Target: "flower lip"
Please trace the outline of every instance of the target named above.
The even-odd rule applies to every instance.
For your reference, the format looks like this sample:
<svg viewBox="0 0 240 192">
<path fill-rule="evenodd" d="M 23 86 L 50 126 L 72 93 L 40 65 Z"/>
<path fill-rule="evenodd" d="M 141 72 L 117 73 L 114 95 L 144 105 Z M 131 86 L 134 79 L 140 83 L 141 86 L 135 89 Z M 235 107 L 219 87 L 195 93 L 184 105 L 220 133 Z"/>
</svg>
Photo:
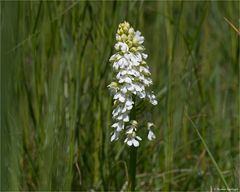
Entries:
<svg viewBox="0 0 240 192">
<path fill-rule="evenodd" d="M 156 138 L 155 133 L 154 135 L 153 131 L 149 130 L 148 135 L 148 140 L 152 141 L 153 140 Z"/>
</svg>

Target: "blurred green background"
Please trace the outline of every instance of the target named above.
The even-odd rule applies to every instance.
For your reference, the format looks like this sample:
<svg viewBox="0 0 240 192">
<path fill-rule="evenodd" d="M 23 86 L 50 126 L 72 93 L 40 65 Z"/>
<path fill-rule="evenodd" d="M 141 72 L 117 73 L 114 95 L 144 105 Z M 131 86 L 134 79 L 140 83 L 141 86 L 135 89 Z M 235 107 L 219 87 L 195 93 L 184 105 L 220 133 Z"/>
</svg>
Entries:
<svg viewBox="0 0 240 192">
<path fill-rule="evenodd" d="M 113 53 L 116 31 L 119 23 L 126 20 L 144 35 L 146 51 L 149 56 L 147 62 L 151 69 L 153 81 L 153 89 L 157 96 L 159 104 L 155 107 L 149 106 L 142 111 L 142 116 L 149 116 L 156 126 L 155 131 L 157 138 L 151 142 L 143 140 L 138 150 L 136 191 L 206 191 L 216 187 L 223 188 L 225 181 L 229 187 L 235 189 L 239 187 L 240 168 L 239 149 L 240 108 L 239 79 L 239 37 L 237 32 L 224 20 L 224 16 L 239 29 L 240 19 L 239 1 L 205 1 L 201 2 L 181 1 L 52 1 L 19 1 L 13 2 L 1 1 L 1 190 L 24 191 L 30 190 L 45 191 L 55 190 L 76 191 L 124 191 L 126 186 L 129 154 L 127 146 L 120 142 L 110 143 L 112 99 L 106 86 L 111 82 L 113 76 L 108 59 Z M 202 141 L 196 130 L 201 134 Z"/>
</svg>

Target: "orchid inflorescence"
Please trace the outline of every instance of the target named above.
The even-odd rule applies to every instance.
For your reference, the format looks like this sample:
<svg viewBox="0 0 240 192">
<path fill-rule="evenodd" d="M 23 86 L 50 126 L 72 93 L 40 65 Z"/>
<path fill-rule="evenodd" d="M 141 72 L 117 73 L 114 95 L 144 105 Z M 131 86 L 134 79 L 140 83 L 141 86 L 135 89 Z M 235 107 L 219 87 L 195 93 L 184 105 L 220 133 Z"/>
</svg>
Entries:
<svg viewBox="0 0 240 192">
<path fill-rule="evenodd" d="M 114 108 L 112 114 L 114 122 L 111 126 L 115 129 L 111 137 L 111 141 L 118 140 L 120 135 L 120 131 L 126 130 L 126 139 L 123 141 L 130 146 L 133 146 L 137 147 L 142 139 L 136 134 L 138 125 L 138 121 L 130 119 L 130 112 L 133 108 L 134 104 L 134 97 L 137 97 L 141 99 L 147 99 L 152 105 L 157 105 L 156 97 L 153 92 L 149 90 L 149 86 L 152 85 L 152 79 L 150 78 L 151 72 L 150 74 L 149 67 L 145 60 L 147 59 L 148 55 L 142 52 L 146 49 L 143 47 L 144 38 L 140 32 L 133 29 L 128 22 L 124 22 L 120 24 L 117 31 L 116 38 L 117 42 L 114 47 L 117 52 L 113 55 L 111 57 L 109 60 L 112 64 L 113 70 L 116 75 L 115 79 L 108 87 L 110 91 L 113 96 L 114 102 Z M 148 122 L 147 126 L 148 128 L 148 139 L 151 140 L 155 139 L 155 136 L 151 128 L 155 125 L 152 123 Z"/>
</svg>

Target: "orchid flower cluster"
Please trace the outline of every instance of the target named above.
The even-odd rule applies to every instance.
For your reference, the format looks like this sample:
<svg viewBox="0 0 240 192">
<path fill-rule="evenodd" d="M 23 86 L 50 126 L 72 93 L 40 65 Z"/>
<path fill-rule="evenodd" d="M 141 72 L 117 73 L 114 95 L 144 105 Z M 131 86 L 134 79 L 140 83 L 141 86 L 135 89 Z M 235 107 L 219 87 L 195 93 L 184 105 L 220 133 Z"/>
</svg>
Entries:
<svg viewBox="0 0 240 192">
<path fill-rule="evenodd" d="M 157 105 L 156 97 L 152 91 L 149 91 L 149 87 L 152 83 L 152 79 L 150 78 L 151 72 L 150 74 L 149 67 L 145 60 L 147 59 L 148 55 L 142 52 L 145 50 L 143 45 L 144 39 L 140 31 L 136 31 L 132 28 L 128 22 L 124 22 L 120 24 L 117 31 L 116 38 L 117 42 L 114 47 L 115 47 L 116 52 L 109 60 L 112 64 L 113 70 L 116 75 L 115 79 L 108 87 L 110 91 L 113 96 L 114 102 L 114 108 L 112 114 L 114 122 L 111 126 L 115 129 L 111 137 L 111 141 L 118 140 L 121 133 L 124 129 L 126 134 L 126 138 L 124 142 L 131 146 L 139 147 L 139 143 L 142 139 L 137 135 L 138 121 L 130 119 L 130 112 L 133 108 L 134 104 L 134 100 L 133 97 L 137 97 L 141 99 L 147 99 L 152 105 Z M 147 126 L 148 128 L 148 139 L 151 140 L 155 139 L 155 136 L 151 128 L 155 125 L 152 123 L 148 122 Z"/>
</svg>

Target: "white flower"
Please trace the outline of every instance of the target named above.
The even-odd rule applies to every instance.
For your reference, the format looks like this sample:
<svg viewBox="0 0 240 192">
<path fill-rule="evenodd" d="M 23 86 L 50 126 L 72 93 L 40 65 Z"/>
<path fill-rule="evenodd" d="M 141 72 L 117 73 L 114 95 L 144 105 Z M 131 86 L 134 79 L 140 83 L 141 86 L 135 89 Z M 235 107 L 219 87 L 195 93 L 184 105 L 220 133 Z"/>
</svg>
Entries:
<svg viewBox="0 0 240 192">
<path fill-rule="evenodd" d="M 116 131 L 112 134 L 111 139 L 111 141 L 118 140 L 119 138 L 119 133 L 120 132 Z"/>
<path fill-rule="evenodd" d="M 135 42 L 141 44 L 144 42 L 144 38 L 145 37 L 141 36 L 141 32 L 140 31 L 136 31 L 135 34 L 133 41 L 137 41 Z"/>
<path fill-rule="evenodd" d="M 113 99 L 117 100 L 117 99 L 121 102 L 123 103 L 124 101 L 125 103 L 126 95 L 120 92 L 118 92 L 114 95 Z"/>
<path fill-rule="evenodd" d="M 142 57 L 145 59 L 147 59 L 148 55 L 143 53 L 142 52 Z"/>
<path fill-rule="evenodd" d="M 127 122 L 129 121 L 129 115 L 126 113 L 122 113 L 124 114 L 119 115 L 116 119 L 120 121 Z"/>
<path fill-rule="evenodd" d="M 149 98 L 150 103 L 154 104 L 152 105 L 157 105 L 158 103 L 156 99 L 156 96 L 152 93 L 148 93 L 147 96 L 148 100 Z"/>
<path fill-rule="evenodd" d="M 151 74 L 148 68 L 144 67 L 145 66 L 140 66 L 139 71 L 140 69 L 140 73 L 144 73 L 143 74 L 148 76 L 151 75 Z"/>
<path fill-rule="evenodd" d="M 148 140 L 150 140 L 150 141 L 156 138 L 155 134 L 150 130 L 149 129 L 148 136 Z"/>
<path fill-rule="evenodd" d="M 150 140 L 150 141 L 155 139 L 156 137 L 152 130 L 151 131 L 151 127 L 154 127 L 155 125 L 153 123 L 149 122 L 147 124 L 148 132 L 149 130 L 148 135 L 148 140 Z"/>
<path fill-rule="evenodd" d="M 122 50 L 120 51 L 127 52 L 129 50 L 128 45 L 125 43 L 119 42 L 115 45 L 115 48 L 117 51 Z"/>
<path fill-rule="evenodd" d="M 132 146 L 132 145 L 136 147 L 140 146 L 139 145 L 139 141 L 143 140 L 138 136 L 136 135 L 137 127 L 138 124 L 137 121 L 133 120 L 134 121 L 131 121 L 129 126 L 125 128 L 127 128 L 126 134 L 127 136 L 125 140 L 123 141 L 126 143 L 128 144 L 126 145 Z"/>
<path fill-rule="evenodd" d="M 139 145 L 139 141 L 137 141 L 142 139 L 138 136 L 134 137 L 136 138 L 132 137 L 133 138 L 130 137 L 125 139 L 124 142 L 128 144 L 127 145 L 131 146 L 134 145 L 134 147 L 138 147 Z"/>
<path fill-rule="evenodd" d="M 113 124 L 112 127 L 115 128 L 119 133 L 123 128 L 124 130 L 124 122 L 120 121 L 118 122 Z"/>
<path fill-rule="evenodd" d="M 122 76 L 119 80 L 119 83 L 125 83 L 123 82 L 128 83 L 132 83 L 132 80 L 129 76 L 125 75 L 126 76 Z"/>
<path fill-rule="evenodd" d="M 150 77 L 151 74 L 148 66 L 145 60 L 147 59 L 148 55 L 142 52 L 145 50 L 143 45 L 144 39 L 140 31 L 136 31 L 131 27 L 129 23 L 125 22 L 120 24 L 117 31 L 116 38 L 117 42 L 114 47 L 117 52 L 111 56 L 109 60 L 112 64 L 113 70 L 116 75 L 114 79 L 115 81 L 111 83 L 108 87 L 113 95 L 114 104 L 114 108 L 112 112 L 113 122 L 112 126 L 115 130 L 111 136 L 111 141 L 118 140 L 121 132 L 125 130 L 126 135 L 126 139 L 123 141 L 128 144 L 126 145 L 138 147 L 141 140 L 136 134 L 138 130 L 137 127 L 137 120 L 130 120 L 130 112 L 133 108 L 134 104 L 133 99 L 133 95 L 140 99 L 148 99 L 151 104 L 156 105 L 157 101 L 155 96 L 153 92 L 148 89 L 152 83 L 152 79 Z M 148 139 L 151 140 L 156 137 L 149 127 Z"/>
</svg>

